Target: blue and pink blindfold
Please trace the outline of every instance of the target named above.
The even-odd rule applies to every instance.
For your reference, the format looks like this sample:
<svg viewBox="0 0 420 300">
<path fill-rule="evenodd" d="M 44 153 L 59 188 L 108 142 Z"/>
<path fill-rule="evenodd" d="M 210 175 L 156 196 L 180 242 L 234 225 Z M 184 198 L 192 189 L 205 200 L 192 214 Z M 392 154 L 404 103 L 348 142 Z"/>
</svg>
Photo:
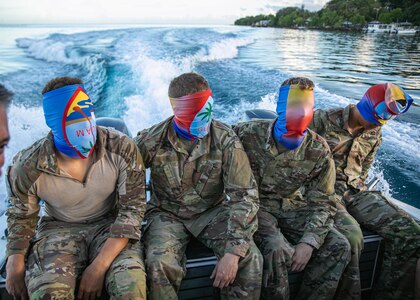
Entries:
<svg viewBox="0 0 420 300">
<path fill-rule="evenodd" d="M 356 106 L 364 119 L 369 122 L 378 125 L 383 125 L 389 120 L 403 113 L 407 112 L 414 100 L 399 86 L 391 83 L 387 83 L 383 84 L 378 84 L 370 87 Z"/>
</svg>

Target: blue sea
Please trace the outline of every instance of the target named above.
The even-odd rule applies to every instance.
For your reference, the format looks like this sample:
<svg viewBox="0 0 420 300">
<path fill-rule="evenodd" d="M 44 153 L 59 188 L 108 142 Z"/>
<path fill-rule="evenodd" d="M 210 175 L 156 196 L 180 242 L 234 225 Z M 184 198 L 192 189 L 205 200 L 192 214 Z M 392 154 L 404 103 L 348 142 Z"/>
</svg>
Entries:
<svg viewBox="0 0 420 300">
<path fill-rule="evenodd" d="M 209 80 L 215 100 L 215 117 L 231 124 L 241 119 L 245 110 L 255 108 L 275 109 L 275 92 L 282 81 L 291 76 L 303 75 L 312 78 L 316 83 L 316 108 L 342 107 L 350 103 L 355 103 L 371 85 L 389 81 L 401 85 L 420 103 L 420 37 L 410 36 L 366 35 L 367 34 L 224 26 L 152 26 L 128 25 L 38 26 L 0 26 L 0 81 L 15 93 L 14 101 L 9 110 L 9 125 L 12 139 L 6 152 L 8 165 L 16 152 L 44 136 L 49 131 L 44 121 L 41 105 L 41 90 L 47 81 L 58 76 L 74 76 L 82 78 L 95 104 L 95 116 L 121 117 L 127 124 L 132 133 L 148 127 L 171 115 L 171 109 L 167 95 L 167 87 L 172 78 L 184 72 L 193 71 L 201 73 Z M 384 126 L 384 138 L 370 175 L 380 177 L 380 189 L 398 199 L 420 208 L 420 108 L 412 108 L 408 113 Z M 0 212 L 5 206 L 5 185 L 0 183 Z"/>
</svg>

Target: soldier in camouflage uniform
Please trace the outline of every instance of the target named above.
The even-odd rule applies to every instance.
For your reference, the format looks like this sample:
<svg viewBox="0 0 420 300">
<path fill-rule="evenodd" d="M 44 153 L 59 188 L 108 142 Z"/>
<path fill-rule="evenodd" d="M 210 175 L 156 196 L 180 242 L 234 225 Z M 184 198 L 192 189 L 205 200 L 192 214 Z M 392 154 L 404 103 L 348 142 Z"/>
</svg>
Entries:
<svg viewBox="0 0 420 300">
<path fill-rule="evenodd" d="M 336 168 L 336 182 L 335 187 L 337 194 L 342 197 L 342 205 L 360 224 L 369 229 L 376 232 L 385 239 L 385 251 L 380 280 L 375 295 L 377 299 L 414 299 L 414 279 L 417 260 L 420 256 L 420 229 L 419 224 L 403 211 L 395 205 L 389 197 L 377 191 L 367 191 L 365 181 L 382 138 L 381 127 L 389 119 L 408 110 L 412 101 L 411 97 L 399 87 L 390 83 L 375 85 L 369 89 L 357 106 L 351 104 L 344 108 L 316 111 L 310 127 L 326 139 L 332 152 Z"/>
<path fill-rule="evenodd" d="M 179 76 L 172 81 L 169 88 L 169 95 L 174 112 L 174 116 L 139 133 L 135 140 L 142 154 L 146 168 L 151 169 L 151 198 L 147 205 L 145 234 L 146 262 L 149 295 L 149 299 L 176 299 L 181 281 L 185 274 L 185 250 L 190 240 L 194 237 L 213 250 L 219 260 L 212 275 L 215 287 L 222 288 L 221 293 L 223 299 L 259 299 L 260 295 L 262 271 L 262 257 L 252 238 L 257 226 L 258 195 L 255 181 L 250 168 L 248 159 L 238 138 L 230 127 L 211 118 L 213 101 L 207 81 L 199 74 L 187 73 Z"/>
<path fill-rule="evenodd" d="M 54 79 L 47 84 L 43 92 L 43 105 L 47 123 L 52 130 L 47 136 L 16 155 L 12 166 L 8 171 L 8 182 L 10 186 L 10 206 L 7 211 L 8 232 L 7 251 L 8 260 L 6 289 L 17 299 L 27 299 L 26 288 L 31 299 L 76 299 L 92 299 L 100 296 L 104 282 L 111 299 L 146 299 L 146 285 L 144 265 L 140 247 L 140 226 L 145 209 L 144 168 L 140 154 L 134 142 L 128 137 L 111 130 L 96 126 L 92 103 L 84 89 L 80 79 L 65 77 Z M 38 225 L 41 198 L 45 204 L 45 213 Z M 75 127 L 78 131 L 80 139 L 70 136 Z M 64 127 L 67 144 L 60 144 Z M 24 281 L 25 269 L 24 260 L 26 256 L 26 286 Z"/>
<path fill-rule="evenodd" d="M 259 188 L 260 208 L 258 215 L 259 228 L 254 238 L 264 257 L 263 299 L 289 299 L 288 271 L 305 271 L 303 281 L 296 299 L 333 299 L 340 279 L 350 259 L 350 246 L 345 236 L 333 227 L 333 218 L 336 212 L 334 188 L 335 176 L 333 160 L 327 144 L 323 138 L 306 128 L 312 118 L 314 98 L 313 93 L 314 84 L 309 79 L 297 77 L 286 80 L 280 89 L 277 107 L 278 118 L 274 120 L 255 120 L 237 125 L 235 129 L 250 160 L 251 166 Z"/>
</svg>

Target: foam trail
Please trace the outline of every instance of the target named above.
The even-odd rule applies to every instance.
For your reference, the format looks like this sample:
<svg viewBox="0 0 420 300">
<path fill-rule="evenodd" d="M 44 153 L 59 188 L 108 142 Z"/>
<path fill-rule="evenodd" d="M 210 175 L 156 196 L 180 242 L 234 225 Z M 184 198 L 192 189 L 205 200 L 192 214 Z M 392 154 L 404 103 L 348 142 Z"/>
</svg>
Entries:
<svg viewBox="0 0 420 300">
<path fill-rule="evenodd" d="M 86 85 L 87 88 L 92 91 L 92 98 L 95 103 L 98 100 L 106 82 L 107 78 L 107 72 L 106 68 L 107 62 L 103 55 L 98 53 L 87 53 L 82 55 L 74 42 L 57 40 L 57 37 L 51 36 L 47 38 L 39 40 L 36 39 L 24 38 L 17 39 L 17 46 L 25 50 L 30 57 L 48 62 L 53 62 L 68 65 L 75 65 L 80 67 L 85 70 Z"/>
<path fill-rule="evenodd" d="M 134 133 L 142 129 L 149 127 L 166 118 L 172 115 L 172 109 L 167 95 L 167 91 L 170 81 L 175 77 L 183 73 L 192 71 L 198 63 L 233 58 L 238 55 L 238 48 L 252 43 L 253 39 L 230 38 L 218 42 L 212 43 L 208 48 L 207 53 L 202 49 L 193 55 L 185 57 L 179 60 L 163 59 L 152 59 L 147 54 L 150 50 L 146 48 L 141 44 L 136 45 L 136 51 L 131 52 L 122 57 L 126 63 L 131 65 L 137 77 L 140 92 L 136 95 L 131 96 L 124 99 L 128 109 L 124 117 L 123 117 L 129 129 Z"/>
<path fill-rule="evenodd" d="M 208 54 L 198 59 L 201 62 L 206 62 L 225 59 L 234 58 L 238 55 L 239 48 L 252 44 L 255 40 L 248 38 L 229 38 L 223 40 L 219 42 L 216 42 L 210 45 L 208 52 Z"/>
</svg>

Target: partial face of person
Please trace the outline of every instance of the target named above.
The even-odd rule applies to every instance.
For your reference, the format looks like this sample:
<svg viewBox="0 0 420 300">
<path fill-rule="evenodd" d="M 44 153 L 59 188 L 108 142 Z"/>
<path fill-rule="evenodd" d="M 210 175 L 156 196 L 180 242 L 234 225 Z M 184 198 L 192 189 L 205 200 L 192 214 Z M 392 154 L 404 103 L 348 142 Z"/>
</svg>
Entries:
<svg viewBox="0 0 420 300">
<path fill-rule="evenodd" d="M 9 138 L 8 122 L 7 117 L 6 110 L 1 104 L 0 107 L 0 177 L 2 174 L 1 168 L 3 167 L 5 159 L 5 149 L 9 141 L 10 137 Z"/>
</svg>

